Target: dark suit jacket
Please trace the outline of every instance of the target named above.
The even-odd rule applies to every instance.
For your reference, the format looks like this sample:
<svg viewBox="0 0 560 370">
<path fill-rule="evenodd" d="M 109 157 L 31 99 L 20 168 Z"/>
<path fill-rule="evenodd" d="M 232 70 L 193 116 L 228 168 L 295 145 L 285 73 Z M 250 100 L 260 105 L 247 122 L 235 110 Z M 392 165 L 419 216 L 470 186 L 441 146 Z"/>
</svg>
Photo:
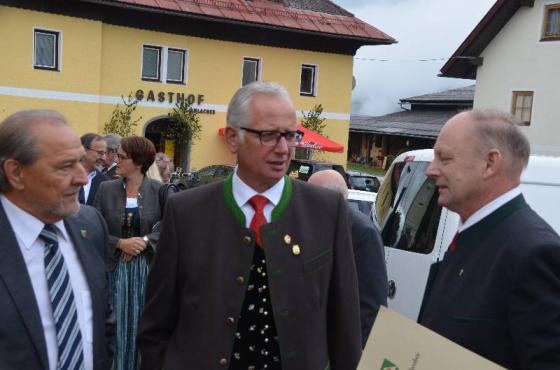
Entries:
<svg viewBox="0 0 560 370">
<path fill-rule="evenodd" d="M 448 251 L 442 262 L 423 310 L 420 323 L 480 355 L 509 369 L 527 369 L 550 370 L 560 368 L 560 238 L 525 202 L 523 196 L 518 196 L 476 224 L 460 233 L 455 251 Z"/>
<path fill-rule="evenodd" d="M 94 204 L 94 207 L 100 211 L 107 223 L 109 232 L 109 241 L 108 245 L 109 265 L 111 269 L 116 265 L 116 258 L 120 256 L 120 252 L 116 251 L 116 244 L 122 235 L 122 225 L 126 203 L 126 192 L 124 178 L 107 181 L 100 185 Z M 161 218 L 161 209 L 159 201 L 159 188 L 163 185 L 161 182 L 145 177 L 143 182 L 139 189 L 138 203 L 140 219 L 140 230 L 141 236 L 148 236 L 151 248 L 147 253 L 152 253 L 156 246 L 159 236 L 159 232 L 153 232 L 152 228 Z"/>
<path fill-rule="evenodd" d="M 362 333 L 362 346 L 364 347 L 372 327 L 380 305 L 387 306 L 388 284 L 383 243 L 381 237 L 372 220 L 362 213 L 349 207 L 349 212 L 351 224 L 352 236 L 352 242 L 355 258 L 359 289 L 360 305 L 360 313 Z"/>
<path fill-rule="evenodd" d="M 109 178 L 104 175 L 100 171 L 96 170 L 96 175 L 92 180 L 92 181 L 89 193 L 87 200 L 85 204 L 89 205 L 93 205 L 96 194 L 100 184 L 105 181 L 109 180 Z"/>
<path fill-rule="evenodd" d="M 214 369 L 230 359 L 238 319 L 247 287 L 254 247 L 254 233 L 246 228 L 243 214 L 233 199 L 230 176 L 225 182 L 218 182 L 171 195 L 167 203 L 158 250 L 153 261 L 148 283 L 145 308 L 139 324 L 138 348 L 141 355 L 141 368 L 145 370 Z M 273 211 L 272 222 L 260 227 L 265 252 L 271 301 L 278 335 L 283 370 L 321 370 L 331 368 L 337 370 L 355 370 L 361 353 L 361 343 L 357 281 L 350 237 L 346 204 L 340 195 L 287 178 L 283 198 Z M 301 253 L 293 254 L 293 245 L 298 245 Z"/>
<path fill-rule="evenodd" d="M 119 178 L 119 174 L 118 176 L 116 173 L 117 166 L 115 165 L 105 172 L 104 173 L 104 174 L 109 180 L 113 180 Z"/>
<path fill-rule="evenodd" d="M 0 206 L 0 233 L 2 239 L 0 249 L 0 369 L 41 369 L 48 370 L 48 355 L 40 315 L 32 286 L 18 243 L 1 204 Z M 93 317 L 93 350 L 94 370 L 105 370 L 110 368 L 113 350 L 114 318 L 109 306 L 109 289 L 106 277 L 105 258 L 105 245 L 107 241 L 107 231 L 105 223 L 97 211 L 90 206 L 82 206 L 77 214 L 65 219 L 65 226 L 75 247 L 87 280 L 91 293 Z"/>
</svg>

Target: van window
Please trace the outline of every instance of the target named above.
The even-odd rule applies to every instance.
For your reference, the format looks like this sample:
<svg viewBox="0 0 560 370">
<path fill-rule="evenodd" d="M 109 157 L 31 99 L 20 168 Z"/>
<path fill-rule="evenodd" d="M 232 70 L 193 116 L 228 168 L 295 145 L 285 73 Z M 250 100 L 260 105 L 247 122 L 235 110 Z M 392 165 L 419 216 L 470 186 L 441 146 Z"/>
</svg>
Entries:
<svg viewBox="0 0 560 370">
<path fill-rule="evenodd" d="M 408 163 L 398 163 L 398 175 L 391 174 L 391 193 L 385 197 L 390 198 L 389 207 L 384 218 L 382 233 L 384 245 L 398 249 L 425 254 L 431 253 L 434 247 L 441 212 L 441 208 L 437 203 L 438 194 L 437 189 L 432 180 L 425 175 L 425 171 L 429 164 L 428 162 L 410 162 Z"/>
<path fill-rule="evenodd" d="M 407 164 L 404 162 L 395 162 L 394 164 L 385 175 L 385 179 L 380 187 L 377 195 L 375 207 L 376 207 L 376 217 L 378 225 L 382 227 L 385 222 L 389 209 L 393 206 L 402 170 Z"/>
</svg>

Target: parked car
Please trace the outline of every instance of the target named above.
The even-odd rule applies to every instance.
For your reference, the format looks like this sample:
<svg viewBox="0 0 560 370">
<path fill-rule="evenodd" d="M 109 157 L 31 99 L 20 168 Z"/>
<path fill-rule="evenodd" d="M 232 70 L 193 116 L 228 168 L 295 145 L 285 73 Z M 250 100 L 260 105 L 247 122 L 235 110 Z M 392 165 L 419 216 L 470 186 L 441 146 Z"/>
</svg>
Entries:
<svg viewBox="0 0 560 370">
<path fill-rule="evenodd" d="M 187 188 L 191 188 L 206 184 L 224 179 L 233 172 L 235 166 L 225 165 L 212 165 L 203 168 L 197 171 L 192 172 L 187 175 L 185 181 Z"/>
<path fill-rule="evenodd" d="M 314 173 L 323 170 L 331 169 L 339 172 L 346 180 L 346 173 L 343 166 L 338 164 L 333 164 L 333 163 L 308 160 L 292 159 L 288 169 L 287 173 L 290 177 L 299 179 L 305 181 Z"/>
<path fill-rule="evenodd" d="M 359 211 L 363 213 L 369 217 L 373 223 L 373 217 L 374 205 L 376 197 L 376 193 L 366 191 L 349 189 L 347 202 L 349 207 Z"/>
<path fill-rule="evenodd" d="M 347 173 L 347 181 L 349 189 L 353 189 L 377 193 L 380 186 L 380 182 L 378 178 L 372 175 L 357 172 L 349 171 Z"/>
</svg>

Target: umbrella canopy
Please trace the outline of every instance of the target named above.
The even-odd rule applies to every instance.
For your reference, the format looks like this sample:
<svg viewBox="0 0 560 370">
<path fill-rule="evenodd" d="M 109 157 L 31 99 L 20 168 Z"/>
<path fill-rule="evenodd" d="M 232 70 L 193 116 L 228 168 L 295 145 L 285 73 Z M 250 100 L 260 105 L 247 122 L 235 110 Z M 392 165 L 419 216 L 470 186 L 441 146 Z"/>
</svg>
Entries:
<svg viewBox="0 0 560 370">
<path fill-rule="evenodd" d="M 344 150 L 344 146 L 321 135 L 298 124 L 297 129 L 303 133 L 303 139 L 297 147 L 325 151 L 329 152 L 342 153 Z"/>
<path fill-rule="evenodd" d="M 303 139 L 297 147 L 302 148 L 325 151 L 330 152 L 342 153 L 344 150 L 344 146 L 329 139 L 311 130 L 305 128 L 298 123 L 297 129 L 303 133 Z M 220 128 L 217 133 L 221 136 L 224 136 L 224 128 Z"/>
</svg>

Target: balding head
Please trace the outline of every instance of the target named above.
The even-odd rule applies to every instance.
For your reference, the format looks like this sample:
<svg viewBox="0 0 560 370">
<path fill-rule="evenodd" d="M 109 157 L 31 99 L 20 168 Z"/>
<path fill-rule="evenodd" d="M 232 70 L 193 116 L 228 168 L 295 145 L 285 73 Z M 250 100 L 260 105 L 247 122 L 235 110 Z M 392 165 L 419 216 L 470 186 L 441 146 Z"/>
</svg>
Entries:
<svg viewBox="0 0 560 370">
<path fill-rule="evenodd" d="M 316 185 L 330 189 L 338 192 L 342 194 L 346 200 L 348 196 L 348 188 L 345 180 L 342 175 L 338 172 L 334 170 L 324 170 L 322 171 L 316 172 L 309 178 L 307 182 Z"/>
</svg>

